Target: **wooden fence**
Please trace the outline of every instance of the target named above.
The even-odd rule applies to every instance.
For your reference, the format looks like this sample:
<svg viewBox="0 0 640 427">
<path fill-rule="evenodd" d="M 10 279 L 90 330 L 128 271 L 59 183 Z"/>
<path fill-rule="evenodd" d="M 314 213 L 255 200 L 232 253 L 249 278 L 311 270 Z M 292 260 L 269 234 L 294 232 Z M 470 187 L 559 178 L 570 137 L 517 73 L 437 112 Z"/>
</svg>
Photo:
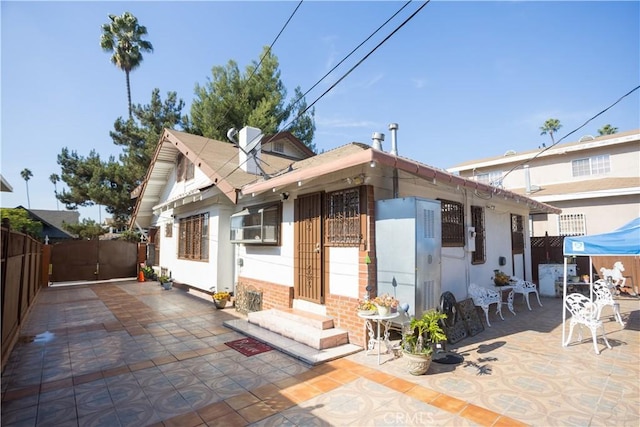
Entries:
<svg viewBox="0 0 640 427">
<path fill-rule="evenodd" d="M 38 293 L 43 286 L 47 286 L 47 276 L 43 274 L 43 257 L 48 258 L 49 246 L 44 245 L 37 240 L 23 233 L 9 229 L 8 221 L 3 220 L 1 230 L 1 247 L 0 252 L 1 266 L 1 304 L 2 334 L 1 338 L 2 370 L 4 368 L 12 349 L 16 342 L 23 322 Z"/>
</svg>

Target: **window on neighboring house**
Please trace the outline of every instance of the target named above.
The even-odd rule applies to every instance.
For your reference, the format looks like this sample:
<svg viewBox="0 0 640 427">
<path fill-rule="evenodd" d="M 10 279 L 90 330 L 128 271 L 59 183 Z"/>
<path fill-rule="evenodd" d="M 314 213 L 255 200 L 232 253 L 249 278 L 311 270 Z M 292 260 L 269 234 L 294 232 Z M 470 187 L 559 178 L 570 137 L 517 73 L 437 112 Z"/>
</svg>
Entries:
<svg viewBox="0 0 640 427">
<path fill-rule="evenodd" d="M 471 206 L 471 223 L 475 230 L 475 251 L 472 252 L 472 264 L 481 264 L 486 261 L 485 248 L 485 227 L 484 208 L 480 206 Z"/>
<path fill-rule="evenodd" d="M 512 251 L 514 253 L 523 253 L 525 244 L 524 233 L 524 225 L 523 216 L 521 215 L 512 214 L 511 217 Z"/>
<path fill-rule="evenodd" d="M 327 193 L 326 197 L 325 216 L 325 242 L 327 245 L 340 246 L 358 246 L 362 241 L 363 232 L 362 228 L 363 222 L 361 216 L 362 211 L 363 191 L 364 187 L 358 187 Z"/>
<path fill-rule="evenodd" d="M 176 179 L 178 182 L 193 179 L 195 174 L 195 166 L 187 157 L 182 154 L 179 154 L 177 162 Z"/>
<path fill-rule="evenodd" d="M 209 222 L 209 214 L 205 213 L 179 219 L 179 232 L 178 259 L 197 260 L 204 261 L 208 260 L 209 250 L 209 240 L 208 236 Z"/>
<path fill-rule="evenodd" d="M 562 214 L 558 216 L 558 228 L 560 236 L 569 236 L 586 235 L 586 219 L 584 214 Z"/>
<path fill-rule="evenodd" d="M 502 178 L 503 174 L 502 171 L 491 171 L 493 172 L 481 173 L 475 175 L 476 181 L 493 186 L 498 187 L 502 187 Z"/>
<path fill-rule="evenodd" d="M 441 199 L 442 231 L 442 247 L 463 247 L 465 243 L 464 220 L 464 205 L 460 203 Z"/>
<path fill-rule="evenodd" d="M 595 156 L 588 158 L 573 160 L 571 164 L 572 168 L 572 175 L 575 177 L 584 176 L 605 174 L 610 172 L 610 162 L 609 155 L 601 155 L 599 156 Z"/>
<path fill-rule="evenodd" d="M 274 152 L 283 153 L 284 153 L 284 143 L 280 141 L 281 142 L 273 142 L 272 145 L 272 149 Z"/>
<path fill-rule="evenodd" d="M 165 237 L 171 238 L 172 236 L 173 227 L 173 223 L 171 220 L 170 222 L 165 224 Z"/>
<path fill-rule="evenodd" d="M 231 215 L 231 241 L 234 243 L 269 245 L 278 245 L 280 241 L 280 225 L 282 221 L 281 205 L 279 202 L 267 205 L 246 208 L 239 212 Z"/>
</svg>

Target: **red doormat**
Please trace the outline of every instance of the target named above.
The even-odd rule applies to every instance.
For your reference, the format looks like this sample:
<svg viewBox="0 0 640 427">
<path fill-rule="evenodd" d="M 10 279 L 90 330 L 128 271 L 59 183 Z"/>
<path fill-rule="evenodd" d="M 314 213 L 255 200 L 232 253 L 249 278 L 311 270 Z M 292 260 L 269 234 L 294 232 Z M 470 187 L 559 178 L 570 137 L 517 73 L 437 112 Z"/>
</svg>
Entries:
<svg viewBox="0 0 640 427">
<path fill-rule="evenodd" d="M 268 345 L 256 340 L 252 338 L 244 338 L 242 339 L 224 343 L 228 346 L 246 356 L 251 356 L 255 355 L 272 350 L 273 348 Z"/>
</svg>

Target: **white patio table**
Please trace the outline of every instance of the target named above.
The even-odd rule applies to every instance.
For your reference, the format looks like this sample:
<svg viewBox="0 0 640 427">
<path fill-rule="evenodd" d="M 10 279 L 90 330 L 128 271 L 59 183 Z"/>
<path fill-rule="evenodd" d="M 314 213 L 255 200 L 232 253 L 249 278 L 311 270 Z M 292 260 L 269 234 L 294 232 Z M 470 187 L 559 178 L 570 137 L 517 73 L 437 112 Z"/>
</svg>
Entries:
<svg viewBox="0 0 640 427">
<path fill-rule="evenodd" d="M 385 355 L 390 352 L 392 347 L 389 340 L 389 328 L 391 321 L 399 316 L 398 312 L 382 315 L 377 314 L 369 315 L 365 315 L 358 313 L 358 316 L 366 320 L 366 324 L 369 334 L 368 348 L 367 355 L 371 354 L 375 347 L 376 343 L 378 344 L 377 352 L 378 358 L 378 363 L 380 366 L 381 344 L 384 342 L 386 349 Z M 374 331 L 373 322 L 377 322 L 377 327 Z M 381 324 L 383 325 L 383 329 L 381 331 Z"/>
</svg>

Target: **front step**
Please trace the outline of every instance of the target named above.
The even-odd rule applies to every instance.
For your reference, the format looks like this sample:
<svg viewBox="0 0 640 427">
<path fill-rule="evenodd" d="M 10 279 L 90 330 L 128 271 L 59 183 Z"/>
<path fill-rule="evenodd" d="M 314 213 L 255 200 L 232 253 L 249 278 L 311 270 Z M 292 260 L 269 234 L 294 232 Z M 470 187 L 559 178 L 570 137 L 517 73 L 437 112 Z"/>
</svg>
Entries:
<svg viewBox="0 0 640 427">
<path fill-rule="evenodd" d="M 254 324 L 300 343 L 318 350 L 323 350 L 343 345 L 348 343 L 348 332 L 334 327 L 332 319 L 328 317 L 300 311 L 292 309 L 270 309 L 262 311 L 248 313 L 248 319 L 249 323 Z"/>
</svg>

